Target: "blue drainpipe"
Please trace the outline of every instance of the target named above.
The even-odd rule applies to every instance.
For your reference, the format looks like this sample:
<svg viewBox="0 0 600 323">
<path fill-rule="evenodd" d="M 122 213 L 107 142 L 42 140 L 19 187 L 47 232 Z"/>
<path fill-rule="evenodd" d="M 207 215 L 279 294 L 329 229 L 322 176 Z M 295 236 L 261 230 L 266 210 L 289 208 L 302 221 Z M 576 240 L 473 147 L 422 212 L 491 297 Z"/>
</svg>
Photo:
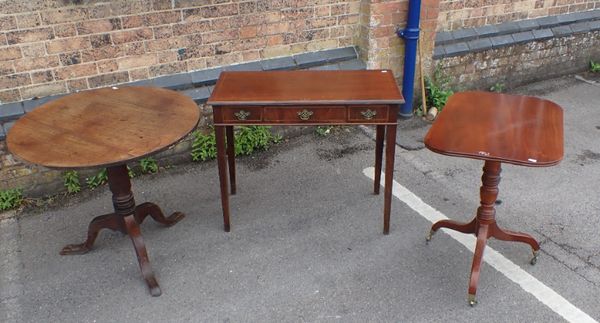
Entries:
<svg viewBox="0 0 600 323">
<path fill-rule="evenodd" d="M 411 118 L 413 114 L 413 102 L 414 84 L 417 48 L 417 42 L 419 38 L 419 25 L 421 4 L 421 0 L 409 0 L 408 11 L 408 17 L 406 27 L 404 30 L 398 30 L 397 35 L 405 40 L 405 50 L 404 71 L 402 89 L 402 93 L 405 100 L 405 104 L 401 105 L 400 109 L 399 116 L 403 118 Z"/>
</svg>

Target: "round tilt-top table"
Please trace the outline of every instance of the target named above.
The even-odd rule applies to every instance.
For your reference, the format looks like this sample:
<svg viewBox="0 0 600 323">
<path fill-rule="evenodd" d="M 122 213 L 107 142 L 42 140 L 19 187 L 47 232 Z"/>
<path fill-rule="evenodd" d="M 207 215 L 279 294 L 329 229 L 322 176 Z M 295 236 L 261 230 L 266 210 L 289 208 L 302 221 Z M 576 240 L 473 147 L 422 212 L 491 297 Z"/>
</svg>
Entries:
<svg viewBox="0 0 600 323">
<path fill-rule="evenodd" d="M 149 288 L 152 296 L 159 296 L 161 291 L 153 272 L 139 226 L 148 215 L 158 222 L 167 226 L 173 225 L 184 217 L 184 213 L 176 212 L 166 218 L 159 207 L 152 203 L 135 204 L 126 163 L 140 159 L 165 149 L 179 141 L 194 129 L 199 119 L 199 109 L 191 98 L 170 90 L 147 87 L 114 87 L 81 92 L 63 97 L 40 106 L 17 121 L 7 135 L 8 149 L 15 155 L 28 162 L 62 170 L 106 167 L 109 187 L 113 195 L 114 212 L 94 218 L 89 225 L 87 238 L 84 243 L 65 246 L 59 254 L 64 255 L 82 254 L 90 251 L 100 230 L 108 229 L 129 235 L 133 243 L 143 277 Z"/>
<path fill-rule="evenodd" d="M 484 160 L 482 183 L 480 190 L 480 205 L 474 219 L 467 223 L 460 223 L 450 220 L 442 220 L 433 225 L 427 240 L 440 228 L 446 228 L 465 233 L 475 234 L 477 239 L 471 271 L 468 293 L 469 304 L 473 306 L 477 303 L 475 297 L 486 240 L 493 237 L 500 240 L 522 242 L 530 245 L 533 251 L 531 263 L 535 264 L 540 247 L 537 241 L 530 235 L 501 229 L 496 222 L 494 205 L 499 192 L 498 186 L 500 181 L 501 163 L 506 163 L 534 167 L 550 166 L 558 164 L 563 157 L 563 115 L 561 107 L 550 101 L 532 97 L 473 91 L 454 94 L 450 97 L 444 108 L 428 132 L 424 140 L 426 147 L 435 152 L 445 155 Z"/>
</svg>

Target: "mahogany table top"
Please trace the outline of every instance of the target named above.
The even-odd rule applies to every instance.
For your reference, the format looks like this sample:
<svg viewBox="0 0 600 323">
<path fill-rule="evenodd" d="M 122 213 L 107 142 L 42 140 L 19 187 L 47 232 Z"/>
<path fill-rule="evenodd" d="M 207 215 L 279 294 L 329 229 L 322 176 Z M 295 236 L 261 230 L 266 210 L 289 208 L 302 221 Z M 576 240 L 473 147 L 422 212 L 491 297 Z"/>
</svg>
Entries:
<svg viewBox="0 0 600 323">
<path fill-rule="evenodd" d="M 404 100 L 394 79 L 393 73 L 389 70 L 333 71 L 313 71 L 300 70 L 296 71 L 240 72 L 222 72 L 218 82 L 210 98 L 207 103 L 211 105 L 294 105 L 347 104 L 403 104 Z"/>
<path fill-rule="evenodd" d="M 47 103 L 26 114 L 13 125 L 7 136 L 8 148 L 12 153 L 29 162 L 53 168 L 80 168 L 117 165 L 146 156 L 164 149 L 181 139 L 194 129 L 199 119 L 199 109 L 191 98 L 170 90 L 148 87 L 123 87 L 98 89 L 72 94 Z"/>
<path fill-rule="evenodd" d="M 425 145 L 431 150 L 440 154 L 503 162 L 528 166 L 549 166 L 557 164 L 563 157 L 563 113 L 561 107 L 550 101 L 534 97 L 521 96 L 486 92 L 471 91 L 453 94 L 425 137 Z"/>
</svg>

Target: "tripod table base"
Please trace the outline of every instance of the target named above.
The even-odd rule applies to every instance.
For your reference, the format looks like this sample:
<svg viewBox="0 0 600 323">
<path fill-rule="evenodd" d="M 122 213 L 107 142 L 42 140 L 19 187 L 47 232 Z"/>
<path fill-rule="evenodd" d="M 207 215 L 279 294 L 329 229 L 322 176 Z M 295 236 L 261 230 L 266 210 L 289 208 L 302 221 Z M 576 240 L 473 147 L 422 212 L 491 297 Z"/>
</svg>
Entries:
<svg viewBox="0 0 600 323">
<path fill-rule="evenodd" d="M 426 241 L 431 240 L 433 234 L 438 230 L 442 228 L 446 228 L 466 234 L 473 234 L 477 237 L 470 277 L 468 293 L 468 301 L 471 306 L 478 304 L 475 298 L 480 272 L 485 246 L 489 238 L 495 238 L 499 240 L 520 242 L 525 243 L 531 246 L 533 253 L 533 257 L 530 262 L 533 266 L 537 260 L 537 254 L 540 248 L 538 242 L 531 236 L 527 234 L 501 229 L 496 222 L 494 204 L 498 194 L 498 186 L 500 179 L 500 162 L 492 161 L 486 161 L 483 169 L 482 186 L 480 190 L 481 200 L 481 206 L 478 208 L 476 217 L 468 223 L 461 223 L 451 220 L 442 220 L 435 223 L 432 227 Z"/>
<path fill-rule="evenodd" d="M 86 241 L 80 244 L 71 244 L 64 247 L 60 252 L 61 255 L 71 255 L 84 254 L 90 251 L 99 233 L 103 229 L 109 229 L 113 231 L 118 231 L 129 236 L 132 241 L 143 277 L 149 288 L 152 296 L 161 296 L 161 290 L 155 277 L 153 272 L 143 238 L 141 234 L 139 226 L 148 215 L 157 222 L 166 226 L 171 226 L 183 219 L 185 215 L 180 212 L 176 212 L 167 217 L 165 217 L 160 207 L 155 204 L 147 202 L 136 206 L 134 201 L 126 166 L 122 165 L 108 168 L 108 176 L 109 186 L 113 194 L 113 201 L 115 212 L 99 216 L 95 218 L 90 222 Z"/>
</svg>

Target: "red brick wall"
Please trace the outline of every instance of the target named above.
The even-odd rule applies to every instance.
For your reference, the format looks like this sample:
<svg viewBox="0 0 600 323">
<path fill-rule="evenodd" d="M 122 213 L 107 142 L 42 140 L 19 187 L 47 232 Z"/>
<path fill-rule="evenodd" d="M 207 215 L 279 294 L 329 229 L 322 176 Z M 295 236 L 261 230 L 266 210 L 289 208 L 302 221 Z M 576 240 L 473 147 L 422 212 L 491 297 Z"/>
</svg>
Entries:
<svg viewBox="0 0 600 323">
<path fill-rule="evenodd" d="M 360 0 L 111 0 L 9 0 L 0 2 L 0 103 L 10 102 L 149 78 L 164 75 L 305 52 L 349 46 L 356 40 Z"/>
<path fill-rule="evenodd" d="M 596 0 L 488 0 L 440 0 L 440 13 L 438 21 L 438 30 L 442 30 L 446 31 L 464 28 L 471 28 L 486 25 L 546 16 L 562 14 L 590 10 L 596 8 L 600 8 L 600 1 Z"/>
<path fill-rule="evenodd" d="M 404 41 L 396 36 L 396 30 L 405 29 L 409 6 L 409 0 L 363 0 L 360 12 L 360 37 L 356 42 L 359 46 L 361 58 L 367 62 L 367 68 L 374 69 L 382 68 L 391 69 L 396 77 L 401 78 L 403 72 L 404 58 Z M 430 65 L 439 10 L 439 0 L 422 0 L 421 4 L 420 27 L 420 41 L 423 55 L 426 65 Z"/>
</svg>

